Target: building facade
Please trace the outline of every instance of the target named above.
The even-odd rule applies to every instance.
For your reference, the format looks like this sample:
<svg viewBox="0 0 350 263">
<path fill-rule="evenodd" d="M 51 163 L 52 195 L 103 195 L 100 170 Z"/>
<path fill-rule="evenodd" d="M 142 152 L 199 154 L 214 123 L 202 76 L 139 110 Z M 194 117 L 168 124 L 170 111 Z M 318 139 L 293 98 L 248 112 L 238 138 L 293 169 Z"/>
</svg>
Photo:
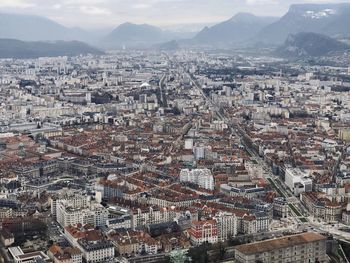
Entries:
<svg viewBox="0 0 350 263">
<path fill-rule="evenodd" d="M 291 263 L 318 262 L 323 263 L 327 262 L 326 249 L 326 237 L 317 233 L 310 232 L 289 236 L 241 245 L 235 247 L 235 262 L 240 263 L 254 263 L 258 262 L 267 263 L 279 263 L 281 262 L 286 263 L 290 262 Z"/>
</svg>

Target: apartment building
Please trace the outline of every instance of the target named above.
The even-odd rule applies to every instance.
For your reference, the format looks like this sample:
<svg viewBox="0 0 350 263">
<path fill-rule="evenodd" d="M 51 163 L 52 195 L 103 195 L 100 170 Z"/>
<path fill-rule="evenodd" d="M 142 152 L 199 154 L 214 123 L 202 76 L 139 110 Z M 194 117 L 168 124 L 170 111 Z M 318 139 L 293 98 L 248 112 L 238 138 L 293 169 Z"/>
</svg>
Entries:
<svg viewBox="0 0 350 263">
<path fill-rule="evenodd" d="M 78 224 L 84 225 L 89 224 L 96 226 L 105 226 L 108 219 L 109 211 L 101 205 L 95 202 L 84 202 L 80 199 L 74 199 L 72 200 L 80 200 L 75 203 L 69 199 L 56 201 L 56 212 L 57 222 L 63 227 L 70 226 L 74 226 Z"/>
<path fill-rule="evenodd" d="M 218 240 L 223 242 L 227 240 L 230 236 L 236 236 L 237 234 L 237 219 L 235 215 L 231 213 L 223 212 L 218 214 L 217 214 L 214 219 L 215 219 L 217 223 L 218 235 Z"/>
<path fill-rule="evenodd" d="M 289 205 L 287 199 L 283 197 L 276 197 L 278 198 L 274 198 L 273 203 L 273 214 L 275 217 L 282 218 L 287 218 L 289 214 Z"/>
<path fill-rule="evenodd" d="M 344 209 L 342 203 L 337 202 L 329 200 L 324 193 L 320 192 L 310 192 L 306 193 L 302 193 L 300 197 L 302 202 L 310 213 L 315 217 L 320 218 L 327 222 L 336 222 L 340 221 L 342 217 L 342 213 Z"/>
<path fill-rule="evenodd" d="M 173 220 L 176 216 L 176 212 L 172 209 L 153 207 L 149 207 L 143 209 L 139 208 L 133 211 L 132 215 L 131 216 L 131 225 L 132 229 L 138 228 L 141 227 L 152 224 L 168 222 Z"/>
<path fill-rule="evenodd" d="M 78 240 L 78 247 L 82 252 L 86 263 L 90 263 L 107 262 L 113 259 L 114 257 L 115 252 L 113 244 L 108 240 L 102 239 L 96 240 L 87 238 L 83 238 Z"/>
<path fill-rule="evenodd" d="M 71 195 L 69 196 L 65 196 L 61 198 L 55 198 L 55 197 L 51 199 L 51 213 L 56 220 L 57 218 L 57 204 L 61 202 L 69 203 L 72 208 L 87 207 L 89 202 L 90 202 L 90 198 L 88 196 L 78 195 Z"/>
<path fill-rule="evenodd" d="M 187 169 L 182 169 L 180 173 L 180 181 L 182 182 L 186 182 L 193 183 L 197 185 L 202 188 L 210 190 L 214 190 L 214 178 L 210 170 L 208 169 L 195 169 L 191 170 Z"/>
<path fill-rule="evenodd" d="M 189 232 L 191 242 L 195 245 L 199 245 L 206 242 L 211 243 L 217 243 L 218 241 L 218 231 L 217 222 L 214 220 L 204 220 L 202 221 L 193 221 L 192 224 L 191 229 L 189 229 L 188 234 Z"/>
<path fill-rule="evenodd" d="M 49 249 L 47 253 L 50 258 L 56 263 L 82 263 L 82 254 L 80 250 L 78 248 L 74 247 L 68 247 L 64 248 L 59 246 L 60 245 L 52 245 Z"/>
<path fill-rule="evenodd" d="M 286 263 L 291 262 L 295 263 L 318 262 L 323 263 L 327 262 L 326 249 L 326 237 L 320 234 L 312 232 L 305 233 L 273 239 L 241 245 L 235 247 L 235 262 L 240 263 L 254 263 L 258 262 L 267 263 L 279 263 L 281 262 Z"/>
</svg>

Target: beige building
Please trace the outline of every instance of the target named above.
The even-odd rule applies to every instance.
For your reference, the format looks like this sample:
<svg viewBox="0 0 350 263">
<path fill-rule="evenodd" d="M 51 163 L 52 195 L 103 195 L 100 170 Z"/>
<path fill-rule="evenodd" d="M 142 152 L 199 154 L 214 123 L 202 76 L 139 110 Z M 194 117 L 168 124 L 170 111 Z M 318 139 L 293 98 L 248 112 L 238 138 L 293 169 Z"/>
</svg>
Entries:
<svg viewBox="0 0 350 263">
<path fill-rule="evenodd" d="M 291 236 L 289 236 L 241 245 L 235 247 L 235 262 L 242 263 L 254 263 L 258 262 L 265 263 L 279 263 L 281 262 L 286 263 L 291 262 L 296 263 L 327 262 L 326 249 L 326 237 L 320 234 L 312 232 L 308 232 Z"/>
<path fill-rule="evenodd" d="M 1 231 L 0 229 L 0 239 L 2 243 L 5 247 L 9 247 L 10 246 L 15 242 L 14 235 L 6 229 L 2 229 Z"/>
<path fill-rule="evenodd" d="M 138 240 L 134 237 L 126 239 L 122 238 L 116 239 L 112 241 L 117 250 L 120 255 L 124 256 L 128 256 L 137 254 L 139 250 L 140 245 Z"/>
<path fill-rule="evenodd" d="M 340 128 L 338 131 L 338 135 L 341 140 L 350 141 L 350 128 L 348 127 L 343 127 L 345 128 Z"/>
<path fill-rule="evenodd" d="M 12 208 L 5 207 L 1 207 L 0 210 L 0 219 L 9 218 L 11 218 L 13 213 L 12 212 Z"/>
</svg>

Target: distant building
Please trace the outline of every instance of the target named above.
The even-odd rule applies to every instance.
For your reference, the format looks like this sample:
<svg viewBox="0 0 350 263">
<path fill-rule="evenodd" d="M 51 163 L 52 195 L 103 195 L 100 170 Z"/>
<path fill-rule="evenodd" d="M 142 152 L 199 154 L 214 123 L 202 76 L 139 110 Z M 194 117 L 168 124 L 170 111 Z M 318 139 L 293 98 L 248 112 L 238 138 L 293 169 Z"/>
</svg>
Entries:
<svg viewBox="0 0 350 263">
<path fill-rule="evenodd" d="M 350 211 L 343 211 L 342 216 L 342 223 L 348 225 L 350 225 Z"/>
<path fill-rule="evenodd" d="M 276 217 L 283 218 L 287 218 L 289 213 L 289 206 L 288 202 L 285 198 L 281 197 L 280 197 L 273 199 L 273 215 Z"/>
<path fill-rule="evenodd" d="M 217 223 L 218 235 L 218 240 L 221 241 L 225 241 L 229 239 L 229 237 L 233 237 L 237 235 L 237 219 L 235 215 L 231 213 L 220 213 L 215 216 L 214 221 L 215 219 Z"/>
<path fill-rule="evenodd" d="M 2 243 L 5 247 L 8 247 L 12 245 L 15 241 L 14 235 L 11 232 L 6 229 L 2 229 L 1 231 L 0 229 L 0 239 Z"/>
<path fill-rule="evenodd" d="M 266 188 L 262 187 L 259 187 L 255 185 L 248 186 L 236 187 L 227 184 L 224 184 L 220 185 L 220 191 L 224 193 L 226 193 L 232 196 L 243 196 L 249 198 L 258 198 L 265 195 L 266 193 Z"/>
<path fill-rule="evenodd" d="M 199 245 L 203 243 L 217 243 L 218 241 L 218 233 L 217 222 L 214 220 L 205 220 L 203 221 L 193 221 L 192 224 L 191 229 L 187 232 L 189 233 L 191 242 L 195 245 Z"/>
<path fill-rule="evenodd" d="M 18 247 L 12 247 L 8 248 L 9 254 L 12 256 L 14 263 L 34 262 L 48 262 L 52 261 L 50 259 L 44 252 L 40 251 L 29 252 L 27 253 L 23 252 L 21 248 L 17 246 Z"/>
<path fill-rule="evenodd" d="M 332 201 L 325 197 L 325 193 L 319 192 L 309 192 L 305 193 L 302 193 L 300 196 L 301 201 L 312 215 L 317 218 L 320 218 L 327 222 L 339 222 L 342 218 L 343 205 L 340 203 Z"/>
<path fill-rule="evenodd" d="M 310 232 L 289 236 L 241 245 L 235 247 L 235 262 L 240 263 L 254 263 L 258 262 L 269 263 L 292 262 L 318 262 L 323 263 L 328 262 L 326 251 L 326 237 L 317 233 Z"/>
<path fill-rule="evenodd" d="M 134 210 L 131 215 L 131 227 L 132 229 L 141 228 L 151 224 L 155 224 L 168 222 L 173 221 L 176 216 L 175 210 L 170 208 L 171 209 L 154 207 L 150 207 L 148 208 L 141 209 L 139 208 Z"/>
<path fill-rule="evenodd" d="M 148 234 L 142 231 L 135 231 L 121 230 L 119 231 L 111 232 L 108 236 L 114 245 L 120 255 L 125 256 L 129 256 L 143 254 L 157 254 L 157 252 L 160 247 L 158 242 Z"/>
<path fill-rule="evenodd" d="M 288 187 L 294 194 L 294 195 L 298 196 L 303 192 L 307 192 L 312 191 L 312 179 L 307 175 L 309 174 L 305 172 L 300 169 L 296 168 L 288 168 L 286 169 L 285 178 L 285 182 Z"/>
<path fill-rule="evenodd" d="M 91 240 L 88 238 L 78 239 L 78 246 L 79 248 L 82 252 L 86 263 L 108 262 L 109 261 L 113 259 L 115 253 L 113 244 L 108 240 L 103 239 L 95 240 Z"/>
<path fill-rule="evenodd" d="M 6 207 L 1 207 L 0 210 L 0 219 L 9 218 L 11 218 L 13 213 L 12 212 L 12 208 Z"/>
<path fill-rule="evenodd" d="M 82 253 L 78 248 L 74 247 L 69 247 L 63 248 L 58 245 L 52 245 L 49 249 L 47 255 L 56 263 L 82 263 Z"/>
<path fill-rule="evenodd" d="M 131 227 L 132 222 L 131 217 L 130 215 L 124 215 L 119 217 L 110 219 L 107 220 L 106 224 L 108 228 L 119 229 L 121 228 L 130 229 Z"/>
<path fill-rule="evenodd" d="M 264 232 L 268 231 L 270 222 L 269 216 L 266 213 L 262 212 L 256 212 L 255 214 L 251 215 L 247 215 L 243 216 L 242 220 L 240 220 L 240 224 L 241 224 L 239 229 L 241 233 L 246 234 L 255 234 L 260 232 Z"/>
<path fill-rule="evenodd" d="M 214 178 L 210 170 L 208 169 L 195 169 L 191 170 L 187 169 L 182 169 L 180 173 L 180 181 L 183 182 L 187 182 L 195 184 L 202 188 L 212 190 L 214 190 Z"/>
<path fill-rule="evenodd" d="M 113 259 L 114 255 L 114 247 L 112 243 L 103 236 L 102 232 L 88 225 L 82 227 L 74 227 L 70 226 L 65 228 L 65 235 L 70 244 L 74 247 L 77 247 L 82 253 L 82 255 L 86 263 L 108 262 L 109 260 Z"/>
<path fill-rule="evenodd" d="M 87 224 L 91 224 L 95 226 L 105 226 L 108 219 L 109 211 L 99 203 L 88 201 L 87 197 L 83 197 L 80 199 L 76 197 L 66 199 L 53 201 L 55 204 L 57 221 L 63 228 L 70 225 L 74 226 L 78 224 L 86 225 Z"/>
</svg>

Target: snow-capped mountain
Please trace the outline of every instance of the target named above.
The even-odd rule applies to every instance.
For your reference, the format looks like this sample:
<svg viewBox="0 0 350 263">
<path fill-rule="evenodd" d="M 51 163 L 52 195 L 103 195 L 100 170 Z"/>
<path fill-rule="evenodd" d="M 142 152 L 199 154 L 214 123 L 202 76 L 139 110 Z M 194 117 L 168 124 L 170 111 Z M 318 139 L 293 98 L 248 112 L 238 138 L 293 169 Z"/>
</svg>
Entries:
<svg viewBox="0 0 350 263">
<path fill-rule="evenodd" d="M 307 11 L 305 12 L 304 17 L 314 19 L 320 19 L 329 17 L 337 14 L 337 11 L 333 9 L 323 9 L 325 10 L 317 11 L 311 11 L 313 10 Z"/>
<path fill-rule="evenodd" d="M 292 5 L 287 13 L 276 22 L 264 28 L 256 37 L 256 41 L 262 41 L 266 43 L 280 44 L 283 43 L 290 34 L 295 34 L 301 32 L 311 32 L 324 34 L 332 37 L 339 36 L 350 36 L 350 3 L 342 3 L 340 4 L 304 4 Z"/>
</svg>

